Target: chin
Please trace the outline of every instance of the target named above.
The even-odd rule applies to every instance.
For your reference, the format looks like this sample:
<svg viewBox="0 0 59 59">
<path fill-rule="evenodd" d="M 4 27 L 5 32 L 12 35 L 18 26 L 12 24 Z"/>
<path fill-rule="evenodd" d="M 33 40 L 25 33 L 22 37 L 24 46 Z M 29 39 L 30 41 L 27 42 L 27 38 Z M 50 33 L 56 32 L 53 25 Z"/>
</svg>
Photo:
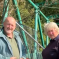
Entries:
<svg viewBox="0 0 59 59">
<path fill-rule="evenodd" d="M 50 38 L 53 40 L 55 37 Z"/>
<path fill-rule="evenodd" d="M 6 32 L 7 34 L 11 34 L 13 32 Z"/>
</svg>

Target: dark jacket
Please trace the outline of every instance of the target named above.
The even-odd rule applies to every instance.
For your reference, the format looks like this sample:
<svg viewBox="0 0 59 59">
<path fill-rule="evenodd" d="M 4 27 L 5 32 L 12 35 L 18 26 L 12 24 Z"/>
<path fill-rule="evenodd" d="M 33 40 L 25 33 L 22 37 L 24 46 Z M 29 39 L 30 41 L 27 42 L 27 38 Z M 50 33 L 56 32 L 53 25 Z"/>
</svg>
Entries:
<svg viewBox="0 0 59 59">
<path fill-rule="evenodd" d="M 57 37 L 52 40 L 50 40 L 50 43 L 48 45 L 42 52 L 43 59 L 57 59 L 59 58 L 58 56 L 59 52 L 58 47 L 59 35 Z M 55 50 L 56 50 L 56 51 L 55 52 Z M 52 55 L 52 53 L 53 53 L 53 54 Z M 55 57 L 56 57 L 57 58 L 55 58 Z"/>
</svg>

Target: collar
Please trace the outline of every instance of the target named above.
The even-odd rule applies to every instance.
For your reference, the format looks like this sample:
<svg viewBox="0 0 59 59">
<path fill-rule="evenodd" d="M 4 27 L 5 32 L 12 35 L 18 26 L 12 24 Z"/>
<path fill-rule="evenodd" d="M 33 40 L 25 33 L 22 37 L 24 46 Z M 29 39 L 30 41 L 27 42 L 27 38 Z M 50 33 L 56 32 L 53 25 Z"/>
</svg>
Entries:
<svg viewBox="0 0 59 59">
<path fill-rule="evenodd" d="M 58 41 L 59 39 L 59 33 L 58 36 L 53 39 L 50 40 L 50 42 L 54 41 Z"/>
</svg>

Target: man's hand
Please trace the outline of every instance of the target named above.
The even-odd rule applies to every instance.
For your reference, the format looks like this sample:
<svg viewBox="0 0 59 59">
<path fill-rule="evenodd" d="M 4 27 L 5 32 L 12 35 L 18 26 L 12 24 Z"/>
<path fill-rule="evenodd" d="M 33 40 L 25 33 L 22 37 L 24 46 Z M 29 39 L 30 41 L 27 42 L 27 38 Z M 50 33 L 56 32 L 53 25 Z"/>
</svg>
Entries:
<svg viewBox="0 0 59 59">
<path fill-rule="evenodd" d="M 12 57 L 9 59 L 18 59 L 16 57 Z"/>
<path fill-rule="evenodd" d="M 19 58 L 13 57 L 9 58 L 12 59 L 17 59 Z M 19 59 L 23 59 L 25 58 L 21 58 Z"/>
</svg>

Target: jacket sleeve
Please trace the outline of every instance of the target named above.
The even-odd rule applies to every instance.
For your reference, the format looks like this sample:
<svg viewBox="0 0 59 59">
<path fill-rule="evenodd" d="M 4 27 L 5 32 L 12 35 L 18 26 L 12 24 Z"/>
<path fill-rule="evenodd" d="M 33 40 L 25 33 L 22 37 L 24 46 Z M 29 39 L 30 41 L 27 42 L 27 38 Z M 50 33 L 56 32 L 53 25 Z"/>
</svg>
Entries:
<svg viewBox="0 0 59 59">
<path fill-rule="evenodd" d="M 26 58 L 26 49 L 22 41 L 21 42 L 21 47 L 22 53 L 19 54 L 21 54 L 20 57 L 21 58 L 27 59 Z"/>
<path fill-rule="evenodd" d="M 5 47 L 5 46 L 3 42 L 3 40 L 0 36 L 0 59 L 9 59 L 11 58 L 4 55 L 6 55 L 5 50 L 6 52 Z"/>
<path fill-rule="evenodd" d="M 24 45 L 22 45 L 22 55 L 24 59 L 26 58 L 26 49 Z"/>
<path fill-rule="evenodd" d="M 19 42 L 20 44 L 19 43 L 20 47 L 20 58 L 22 58 L 26 59 L 26 49 L 21 39 L 21 37 Z"/>
<path fill-rule="evenodd" d="M 0 59 L 10 59 L 10 57 L 6 57 L 0 54 Z"/>
</svg>

